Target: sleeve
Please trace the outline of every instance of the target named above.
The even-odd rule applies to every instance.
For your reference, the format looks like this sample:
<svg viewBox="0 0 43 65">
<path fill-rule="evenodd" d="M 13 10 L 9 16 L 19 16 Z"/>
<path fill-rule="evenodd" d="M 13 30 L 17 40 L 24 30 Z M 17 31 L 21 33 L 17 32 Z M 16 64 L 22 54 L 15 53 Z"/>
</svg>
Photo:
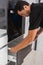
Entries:
<svg viewBox="0 0 43 65">
<path fill-rule="evenodd" d="M 41 16 L 42 14 L 42 19 L 40 23 L 40 27 L 42 27 L 43 29 L 43 11 L 40 13 L 42 13 Z"/>
<path fill-rule="evenodd" d="M 33 7 L 32 12 L 30 16 L 30 23 L 29 30 L 32 30 L 38 28 L 39 26 L 43 27 L 43 21 L 42 23 L 43 19 L 43 6 L 42 3 L 40 9 L 39 6 L 35 7 L 36 6 Z M 42 7 L 42 8 L 41 9 L 41 7 Z M 41 24 L 41 25 L 40 26 L 40 24 Z"/>
<path fill-rule="evenodd" d="M 30 21 L 29 19 L 30 23 L 29 30 L 32 30 L 38 28 L 40 25 L 41 19 L 41 15 L 37 13 L 36 15 L 35 11 L 30 17 Z M 38 15 L 37 16 L 37 14 L 38 14 Z"/>
</svg>

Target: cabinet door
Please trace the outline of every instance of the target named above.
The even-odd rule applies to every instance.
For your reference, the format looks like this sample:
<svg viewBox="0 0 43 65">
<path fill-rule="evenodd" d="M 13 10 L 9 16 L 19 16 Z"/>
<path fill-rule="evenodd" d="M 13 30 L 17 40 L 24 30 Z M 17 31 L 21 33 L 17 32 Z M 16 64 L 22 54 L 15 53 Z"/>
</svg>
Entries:
<svg viewBox="0 0 43 65">
<path fill-rule="evenodd" d="M 0 50 L 0 65 L 6 65 L 8 63 L 8 59 L 7 55 L 8 57 L 7 53 L 8 54 L 7 50 L 7 46 L 1 49 Z"/>
</svg>

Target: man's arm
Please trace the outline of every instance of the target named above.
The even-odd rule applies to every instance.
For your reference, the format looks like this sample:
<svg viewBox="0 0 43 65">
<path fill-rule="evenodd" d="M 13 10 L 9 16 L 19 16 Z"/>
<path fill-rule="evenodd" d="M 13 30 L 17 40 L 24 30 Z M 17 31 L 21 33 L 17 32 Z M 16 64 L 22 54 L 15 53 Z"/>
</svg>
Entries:
<svg viewBox="0 0 43 65">
<path fill-rule="evenodd" d="M 21 43 L 16 46 L 11 48 L 10 51 L 12 52 L 16 52 L 26 47 L 31 44 L 32 41 L 34 40 L 37 33 L 38 29 L 33 29 L 35 30 L 29 30 L 28 36 L 24 39 L 23 40 Z"/>
</svg>

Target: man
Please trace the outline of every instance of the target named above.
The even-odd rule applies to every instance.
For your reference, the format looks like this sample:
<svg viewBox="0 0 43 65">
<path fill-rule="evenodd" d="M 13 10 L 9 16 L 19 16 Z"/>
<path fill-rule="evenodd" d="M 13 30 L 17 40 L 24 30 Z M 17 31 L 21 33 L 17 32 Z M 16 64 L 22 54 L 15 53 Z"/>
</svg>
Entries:
<svg viewBox="0 0 43 65">
<path fill-rule="evenodd" d="M 21 43 L 16 46 L 11 48 L 10 51 L 12 52 L 16 52 L 26 47 L 31 44 L 32 41 L 35 40 L 36 36 L 37 38 L 37 34 L 38 32 L 38 36 L 43 30 L 43 3 L 37 4 L 38 3 L 34 4 L 36 3 L 29 4 L 28 2 L 24 1 L 18 1 L 15 7 L 14 11 L 15 13 L 20 15 L 21 16 L 26 17 L 30 16 L 30 20 L 29 23 L 30 21 L 29 32 L 26 38 L 24 39 L 23 40 Z M 39 26 L 40 28 L 38 31 Z"/>
</svg>

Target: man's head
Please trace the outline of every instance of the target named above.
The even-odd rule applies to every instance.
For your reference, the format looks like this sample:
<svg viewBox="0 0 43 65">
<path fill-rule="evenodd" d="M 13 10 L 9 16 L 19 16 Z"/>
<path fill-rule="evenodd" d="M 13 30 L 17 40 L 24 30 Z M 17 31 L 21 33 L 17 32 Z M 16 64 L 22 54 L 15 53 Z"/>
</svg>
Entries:
<svg viewBox="0 0 43 65">
<path fill-rule="evenodd" d="M 19 14 L 20 16 L 24 16 L 25 17 L 29 16 L 30 12 L 30 4 L 28 2 L 24 1 L 18 1 L 16 4 L 15 8 L 14 9 L 15 13 Z"/>
</svg>

